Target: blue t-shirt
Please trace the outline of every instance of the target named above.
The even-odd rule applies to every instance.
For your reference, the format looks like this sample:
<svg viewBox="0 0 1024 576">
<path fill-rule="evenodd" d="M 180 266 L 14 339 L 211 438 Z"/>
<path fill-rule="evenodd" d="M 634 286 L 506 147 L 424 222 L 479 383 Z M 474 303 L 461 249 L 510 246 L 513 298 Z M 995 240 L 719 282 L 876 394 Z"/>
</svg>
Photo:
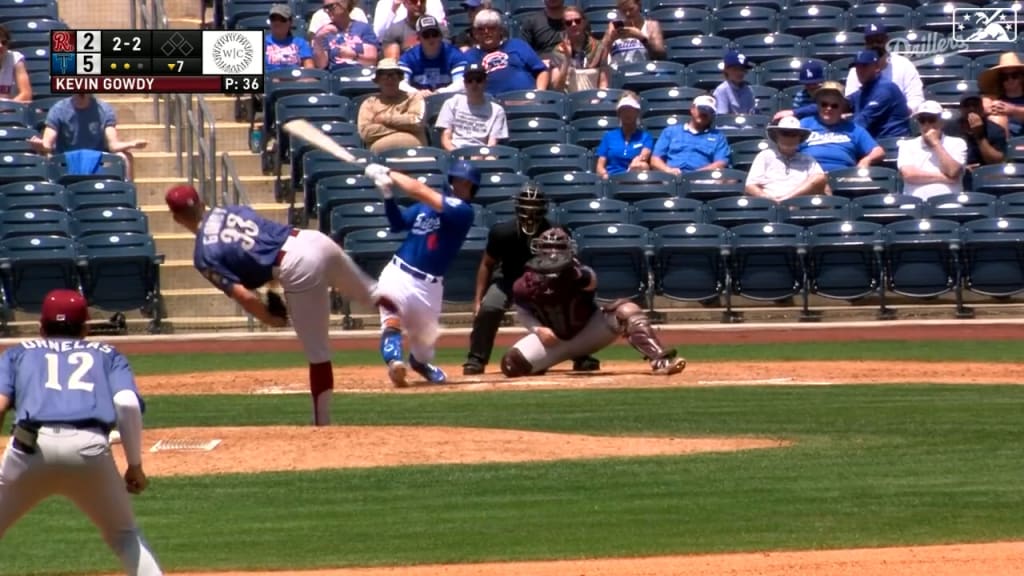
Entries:
<svg viewBox="0 0 1024 576">
<path fill-rule="evenodd" d="M 494 95 L 499 95 L 506 92 L 522 90 L 532 90 L 536 88 L 536 77 L 547 68 L 533 49 L 521 39 L 511 38 L 489 53 L 477 48 L 471 48 L 465 55 L 468 63 L 480 63 L 487 72 L 487 93 Z"/>
<path fill-rule="evenodd" d="M 910 135 L 909 111 L 906 97 L 898 87 L 890 81 L 879 78 L 851 94 L 848 99 L 852 103 L 855 123 L 864 127 L 870 135 L 875 138 L 897 137 Z"/>
<path fill-rule="evenodd" d="M 752 87 L 746 82 L 740 85 L 735 85 L 727 81 L 723 81 L 713 90 L 713 95 L 716 100 L 718 114 L 752 114 L 756 113 L 756 99 Z"/>
<path fill-rule="evenodd" d="M 422 46 L 418 44 L 401 55 L 399 62 L 407 80 L 414 88 L 434 90 L 450 85 L 453 80 L 462 76 L 466 66 L 466 59 L 462 51 L 445 41 L 441 46 L 441 50 L 438 55 L 429 59 L 423 52 Z"/>
<path fill-rule="evenodd" d="M 630 164 L 641 152 L 645 148 L 653 150 L 654 144 L 653 138 L 648 131 L 640 129 L 633 132 L 627 142 L 621 128 L 616 128 L 605 133 L 596 150 L 596 156 L 606 158 L 606 170 L 609 175 L 613 175 L 627 172 Z"/>
<path fill-rule="evenodd" d="M 291 226 L 261 217 L 252 208 L 245 206 L 224 206 L 211 209 L 201 222 L 198 230 L 194 252 L 194 266 L 205 278 L 227 294 L 236 283 L 250 289 L 256 289 L 271 281 L 277 255 L 292 232 Z"/>
<path fill-rule="evenodd" d="M 454 196 L 446 194 L 443 201 L 443 210 L 439 213 L 424 203 L 417 203 L 405 209 L 401 208 L 393 198 L 384 202 L 391 232 L 409 231 L 396 255 L 408 265 L 428 274 L 440 277 L 444 276 L 465 240 L 474 220 L 474 210 L 472 205 Z"/>
<path fill-rule="evenodd" d="M 113 397 L 119 392 L 128 390 L 138 394 L 133 373 L 126 359 L 113 347 L 102 342 L 65 338 L 49 338 L 23 342 L 7 349 L 0 358 L 0 394 L 9 398 L 14 405 L 15 422 L 32 421 L 42 423 L 73 422 L 95 419 L 112 427 L 117 423 Z"/>
<path fill-rule="evenodd" d="M 693 171 L 717 161 L 725 161 L 727 166 L 731 163 L 731 149 L 725 136 L 718 129 L 710 128 L 700 133 L 694 133 L 688 128 L 688 124 L 681 123 L 669 126 L 662 131 L 654 147 L 653 156 L 659 157 L 670 167 L 679 169 L 684 172 Z"/>
<path fill-rule="evenodd" d="M 57 131 L 57 136 L 54 153 L 59 154 L 77 150 L 89 150 L 108 151 L 104 132 L 106 128 L 116 126 L 116 116 L 111 106 L 93 97 L 86 108 L 79 109 L 74 107 L 71 97 L 56 102 L 48 111 L 44 125 Z"/>
<path fill-rule="evenodd" d="M 291 36 L 281 41 L 275 39 L 268 33 L 265 38 L 265 69 L 267 73 L 278 70 L 300 68 L 302 67 L 302 61 L 313 57 L 311 47 L 304 38 Z"/>
<path fill-rule="evenodd" d="M 812 156 L 821 166 L 825 172 L 852 167 L 878 145 L 868 132 L 862 127 L 849 120 L 842 121 L 828 128 L 820 122 L 817 115 L 801 119 L 801 127 L 811 130 L 809 138 L 802 144 L 800 151 Z"/>
<path fill-rule="evenodd" d="M 371 45 L 380 50 L 380 41 L 369 24 L 358 21 L 352 21 L 347 32 L 341 32 L 327 36 L 322 39 L 325 45 L 328 56 L 328 69 L 332 71 L 341 68 L 361 65 L 358 61 L 342 57 L 339 50 L 343 46 L 347 46 L 355 51 L 357 55 L 362 55 L 366 45 Z"/>
</svg>

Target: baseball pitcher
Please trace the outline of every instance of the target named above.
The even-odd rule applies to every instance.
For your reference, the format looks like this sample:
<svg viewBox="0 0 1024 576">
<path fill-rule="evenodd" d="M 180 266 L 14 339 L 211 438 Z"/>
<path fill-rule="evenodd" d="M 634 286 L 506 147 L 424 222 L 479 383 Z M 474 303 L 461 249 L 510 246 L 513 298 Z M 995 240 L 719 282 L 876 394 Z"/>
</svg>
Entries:
<svg viewBox="0 0 1024 576">
<path fill-rule="evenodd" d="M 408 231 L 406 238 L 390 262 L 382 271 L 378 283 L 380 294 L 394 304 L 394 309 L 381 308 L 381 354 L 388 367 L 389 378 L 396 387 L 407 387 L 407 373 L 402 346 L 402 330 L 406 332 L 410 344 L 409 367 L 431 383 L 441 383 L 447 380 L 445 372 L 432 364 L 442 308 L 443 277 L 465 241 L 474 219 L 474 211 L 471 202 L 479 187 L 481 179 L 480 171 L 468 162 L 459 160 L 450 167 L 448 175 L 449 189 L 439 192 L 412 177 L 378 164 L 369 164 L 364 173 L 374 180 L 384 199 L 387 218 L 392 232 Z M 418 202 L 403 210 L 397 203 L 391 190 L 393 184 Z"/>
<path fill-rule="evenodd" d="M 525 273 L 512 286 L 518 321 L 531 332 L 512 346 L 502 359 L 501 370 L 508 378 L 543 373 L 552 366 L 575 357 L 594 353 L 609 346 L 622 336 L 649 361 L 654 374 L 668 375 L 682 372 L 687 364 L 674 349 L 665 349 L 651 327 L 649 319 L 639 306 L 627 300 L 618 300 L 604 307 L 598 306 L 595 299 L 597 276 L 591 268 L 582 265 L 575 257 L 575 246 L 569 234 L 563 228 L 552 228 L 535 239 L 532 244 L 534 256 L 527 264 Z"/>
<path fill-rule="evenodd" d="M 86 341 L 88 310 L 86 299 L 74 290 L 54 290 L 47 294 L 42 305 L 40 338 L 9 347 L 0 358 L 0 423 L 8 409 L 14 409 L 13 433 L 0 465 L 0 537 L 25 514 L 48 496 L 61 495 L 70 500 L 97 525 L 106 543 L 121 560 L 126 575 L 159 576 L 162 572 L 136 524 L 129 494 L 142 494 L 148 483 L 142 464 L 142 414 L 144 407 L 128 362 L 114 347 L 97 341 Z M 107 436 L 114 425 L 119 429 L 127 466 L 122 479 L 115 464 Z"/>
<path fill-rule="evenodd" d="M 193 266 L 207 279 L 264 324 L 274 327 L 284 327 L 290 319 L 308 360 L 314 424 L 320 426 L 330 424 L 330 404 L 334 382 L 329 341 L 330 290 L 334 288 L 345 297 L 368 305 L 389 307 L 390 303 L 373 294 L 374 283 L 331 238 L 316 230 L 301 230 L 260 216 L 249 206 L 219 206 L 208 210 L 193 187 L 179 184 L 166 193 L 166 201 L 176 222 L 196 235 Z M 256 291 L 276 279 L 286 295 L 286 304 L 272 291 L 268 292 L 268 301 L 264 302 Z"/>
</svg>

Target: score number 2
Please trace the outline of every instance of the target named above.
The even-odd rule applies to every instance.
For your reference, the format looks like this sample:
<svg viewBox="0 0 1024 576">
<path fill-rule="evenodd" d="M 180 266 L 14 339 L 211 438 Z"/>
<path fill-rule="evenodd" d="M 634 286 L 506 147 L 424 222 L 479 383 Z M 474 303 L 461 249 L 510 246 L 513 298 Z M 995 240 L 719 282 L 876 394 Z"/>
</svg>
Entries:
<svg viewBox="0 0 1024 576">
<path fill-rule="evenodd" d="M 114 36 L 112 50 L 115 52 L 121 52 L 123 48 L 127 49 L 132 52 L 141 52 L 142 45 L 141 38 L 142 37 L 136 36 L 126 39 L 119 36 Z"/>
<path fill-rule="evenodd" d="M 94 365 L 94 358 L 89 353 L 81 352 L 73 352 L 67 358 L 69 364 L 77 367 L 72 373 L 67 381 L 67 389 L 88 392 L 93 392 L 95 384 L 84 379 Z M 63 391 L 60 374 L 61 356 L 54 353 L 47 353 L 45 357 L 47 362 L 47 379 L 45 383 L 45 388 L 59 391 Z"/>
</svg>

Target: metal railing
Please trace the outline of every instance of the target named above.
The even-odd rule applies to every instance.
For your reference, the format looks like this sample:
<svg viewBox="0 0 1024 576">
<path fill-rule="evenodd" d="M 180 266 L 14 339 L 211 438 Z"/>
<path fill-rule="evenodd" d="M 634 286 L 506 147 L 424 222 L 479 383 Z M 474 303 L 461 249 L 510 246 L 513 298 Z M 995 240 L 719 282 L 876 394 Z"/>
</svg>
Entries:
<svg viewBox="0 0 1024 576">
<path fill-rule="evenodd" d="M 223 204 L 244 205 L 249 205 L 248 195 L 239 177 L 233 160 L 227 152 L 223 152 L 220 157 L 221 161 L 220 188 L 220 200 Z"/>
<path fill-rule="evenodd" d="M 158 29 L 162 30 L 170 28 L 163 0 L 130 0 L 130 29 Z M 170 114 L 171 100 L 167 95 L 154 95 L 153 103 L 155 118 L 160 122 L 160 113 L 161 103 L 164 104 L 165 116 L 165 143 L 169 151 L 171 142 L 170 129 L 166 123 L 169 119 Z"/>
<path fill-rule="evenodd" d="M 177 127 L 176 164 L 179 174 L 187 175 L 189 184 L 195 186 L 205 204 L 213 206 L 218 205 L 217 190 L 217 177 L 216 130 L 215 119 L 203 95 L 177 94 L 173 96 L 173 104 L 168 120 L 168 132 L 172 124 Z"/>
</svg>

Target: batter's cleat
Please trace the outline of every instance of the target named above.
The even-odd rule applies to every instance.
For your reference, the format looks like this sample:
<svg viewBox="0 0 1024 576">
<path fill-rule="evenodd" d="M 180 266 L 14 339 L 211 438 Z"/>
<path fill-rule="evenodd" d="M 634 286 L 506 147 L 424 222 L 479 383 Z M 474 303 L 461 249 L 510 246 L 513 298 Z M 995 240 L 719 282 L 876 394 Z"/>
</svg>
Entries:
<svg viewBox="0 0 1024 576">
<path fill-rule="evenodd" d="M 463 375 L 481 375 L 485 373 L 485 367 L 481 364 L 475 361 L 466 362 L 463 366 Z"/>
<path fill-rule="evenodd" d="M 676 356 L 659 359 L 651 362 L 652 370 L 655 375 L 671 375 L 679 373 L 685 369 L 686 365 L 685 359 Z"/>
<path fill-rule="evenodd" d="M 439 368 L 428 363 L 420 363 L 410 356 L 410 367 L 416 372 L 425 378 L 429 383 L 443 383 L 447 381 L 447 376 L 445 372 Z"/>
<path fill-rule="evenodd" d="M 407 379 L 407 369 L 405 363 L 400 360 L 394 360 L 388 363 L 388 374 L 391 381 L 395 387 L 403 388 L 408 386 Z"/>
<path fill-rule="evenodd" d="M 575 359 L 573 363 L 573 371 L 582 372 L 600 371 L 600 362 L 598 359 L 591 356 L 587 356 L 581 358 Z"/>
</svg>

